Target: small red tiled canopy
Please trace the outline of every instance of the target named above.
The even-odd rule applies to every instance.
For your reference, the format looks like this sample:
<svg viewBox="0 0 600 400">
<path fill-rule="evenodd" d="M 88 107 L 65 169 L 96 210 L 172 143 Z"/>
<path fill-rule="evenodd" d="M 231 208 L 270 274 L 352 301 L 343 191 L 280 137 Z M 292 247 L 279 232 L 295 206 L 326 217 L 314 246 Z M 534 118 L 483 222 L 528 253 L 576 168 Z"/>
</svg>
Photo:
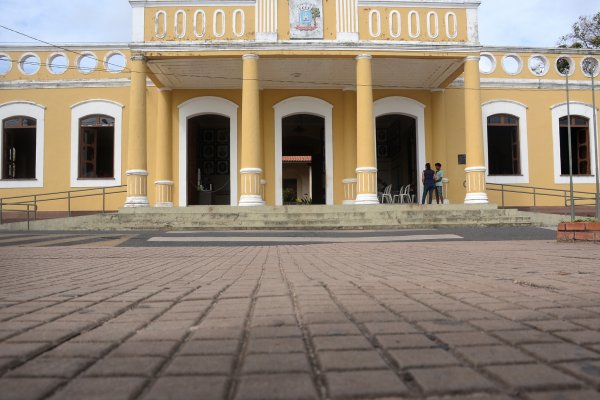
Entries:
<svg viewBox="0 0 600 400">
<path fill-rule="evenodd" d="M 282 162 L 287 163 L 311 163 L 312 161 L 312 156 L 282 156 Z"/>
</svg>

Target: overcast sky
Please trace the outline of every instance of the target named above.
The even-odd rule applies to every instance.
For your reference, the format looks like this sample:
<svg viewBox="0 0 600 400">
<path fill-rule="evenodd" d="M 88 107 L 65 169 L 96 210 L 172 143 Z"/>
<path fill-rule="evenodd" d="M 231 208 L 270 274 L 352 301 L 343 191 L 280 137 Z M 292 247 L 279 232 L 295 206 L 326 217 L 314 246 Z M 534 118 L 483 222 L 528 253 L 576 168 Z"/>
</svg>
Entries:
<svg viewBox="0 0 600 400">
<path fill-rule="evenodd" d="M 131 10 L 127 0 L 0 0 L 0 24 L 52 43 L 109 42 L 129 42 L 131 35 Z M 480 40 L 483 45 L 494 46 L 521 46 L 554 47 L 561 36 L 569 32 L 572 24 L 581 15 L 592 15 L 600 10 L 600 0 L 483 0 L 480 9 Z M 0 42 L 8 43 L 27 42 L 36 42 L 0 28 Z"/>
</svg>

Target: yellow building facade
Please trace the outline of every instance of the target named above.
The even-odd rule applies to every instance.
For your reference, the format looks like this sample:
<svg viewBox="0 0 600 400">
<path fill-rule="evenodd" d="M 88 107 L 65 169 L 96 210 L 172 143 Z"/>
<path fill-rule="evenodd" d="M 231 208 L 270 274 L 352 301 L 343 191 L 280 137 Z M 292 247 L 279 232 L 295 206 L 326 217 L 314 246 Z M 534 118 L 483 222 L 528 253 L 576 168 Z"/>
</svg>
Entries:
<svg viewBox="0 0 600 400">
<path fill-rule="evenodd" d="M 500 203 L 499 194 L 486 190 L 486 183 L 568 189 L 568 127 L 570 123 L 575 189 L 594 193 L 597 143 L 590 77 L 583 69 L 584 59 L 600 59 L 599 51 L 565 49 L 487 48 L 479 44 L 477 12 L 479 1 L 273 0 L 205 1 L 193 3 L 179 0 L 133 0 L 133 42 L 121 45 L 0 46 L 0 198 L 85 188 L 127 186 L 127 194 L 110 197 L 108 207 L 180 207 L 203 204 L 228 204 L 234 206 L 281 205 L 305 194 L 307 181 L 299 182 L 283 159 L 294 155 L 310 159 L 310 201 L 314 204 L 378 204 L 384 187 L 407 188 L 418 199 L 422 191 L 421 172 L 426 162 L 442 164 L 447 178 L 447 199 L 452 203 Z M 564 76 L 557 67 L 559 57 L 569 64 L 570 100 L 567 106 Z M 530 204 L 531 198 L 509 193 L 504 201 L 511 205 Z M 538 205 L 564 205 L 562 198 L 539 199 Z M 76 207 L 83 210 L 98 207 L 93 200 L 82 199 Z M 64 203 L 46 203 L 41 209 L 60 209 Z"/>
</svg>

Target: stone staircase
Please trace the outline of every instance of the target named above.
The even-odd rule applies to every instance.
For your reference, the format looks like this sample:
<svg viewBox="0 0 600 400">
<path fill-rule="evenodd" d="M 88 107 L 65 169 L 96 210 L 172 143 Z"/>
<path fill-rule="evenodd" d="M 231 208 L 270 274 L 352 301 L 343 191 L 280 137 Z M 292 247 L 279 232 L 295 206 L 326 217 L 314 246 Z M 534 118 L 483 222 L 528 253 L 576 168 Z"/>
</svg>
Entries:
<svg viewBox="0 0 600 400">
<path fill-rule="evenodd" d="M 31 230 L 224 230 L 321 230 L 406 229 L 452 227 L 495 226 L 530 226 L 534 224 L 530 216 L 525 215 L 517 210 L 498 209 L 496 205 L 401 205 L 389 205 L 363 206 L 326 206 L 322 205 L 300 206 L 233 207 L 227 206 L 194 206 L 183 208 L 160 209 L 154 208 L 138 208 L 122 209 L 116 214 L 103 214 L 48 220 L 31 221 Z M 24 230 L 28 228 L 25 222 L 0 225 L 0 230 Z"/>
</svg>

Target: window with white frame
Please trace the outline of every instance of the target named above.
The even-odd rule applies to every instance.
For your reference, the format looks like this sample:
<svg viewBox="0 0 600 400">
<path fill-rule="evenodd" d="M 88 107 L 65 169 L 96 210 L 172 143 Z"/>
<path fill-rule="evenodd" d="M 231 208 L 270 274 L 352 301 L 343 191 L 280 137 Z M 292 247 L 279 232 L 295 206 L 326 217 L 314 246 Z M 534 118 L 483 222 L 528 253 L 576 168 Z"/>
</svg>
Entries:
<svg viewBox="0 0 600 400">
<path fill-rule="evenodd" d="M 512 100 L 495 100 L 483 104 L 482 108 L 485 158 L 487 173 L 486 182 L 501 184 L 518 184 L 529 183 L 528 152 L 527 106 Z"/>
<path fill-rule="evenodd" d="M 496 114 L 487 118 L 488 163 L 488 174 L 502 176 L 517 176 L 521 174 L 519 143 L 519 118 L 513 115 L 505 114 Z"/>
<path fill-rule="evenodd" d="M 88 100 L 72 106 L 71 125 L 71 187 L 94 187 L 117 186 L 121 185 L 121 171 L 122 105 L 108 100 Z"/>
<path fill-rule="evenodd" d="M 554 172 L 554 181 L 558 184 L 569 184 L 569 143 L 568 139 L 569 121 L 571 126 L 571 151 L 573 171 L 573 182 L 577 184 L 590 183 L 595 183 L 595 159 L 591 156 L 596 145 L 594 137 L 592 124 L 594 111 L 590 104 L 579 102 L 570 102 L 569 110 L 566 103 L 558 104 L 552 107 L 552 129 Z M 568 118 L 570 111 L 570 121 Z"/>
<path fill-rule="evenodd" d="M 45 107 L 26 101 L 18 101 L 0 105 L 0 188 L 28 188 L 43 187 L 44 125 Z"/>
<path fill-rule="evenodd" d="M 35 155 L 36 145 L 35 141 L 36 137 L 36 120 L 32 118 L 21 116 L 17 116 L 6 119 L 2 121 L 3 127 L 2 139 L 3 143 L 2 162 L 2 179 L 35 179 L 35 174 L 36 164 Z"/>
<path fill-rule="evenodd" d="M 78 179 L 93 179 L 114 178 L 114 118 L 104 115 L 92 115 L 80 118 L 79 153 Z"/>
<path fill-rule="evenodd" d="M 590 150 L 589 119 L 582 116 L 573 115 L 569 118 L 565 116 L 559 119 L 560 135 L 560 148 L 561 170 L 561 175 L 569 175 L 570 171 L 569 166 L 569 159 L 571 159 L 572 171 L 573 175 L 590 175 Z M 571 157 L 569 157 L 569 131 L 570 129 L 571 153 Z"/>
</svg>

